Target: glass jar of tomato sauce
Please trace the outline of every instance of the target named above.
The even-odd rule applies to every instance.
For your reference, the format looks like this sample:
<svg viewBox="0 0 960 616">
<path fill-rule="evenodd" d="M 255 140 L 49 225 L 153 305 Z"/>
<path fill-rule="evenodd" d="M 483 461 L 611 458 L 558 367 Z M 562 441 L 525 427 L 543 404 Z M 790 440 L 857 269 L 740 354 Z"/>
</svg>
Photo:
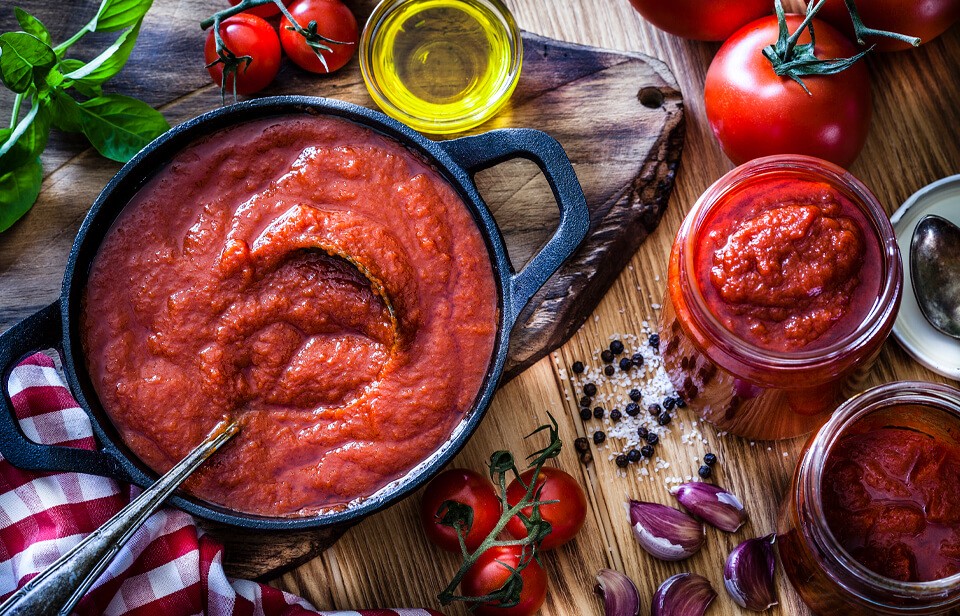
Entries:
<svg viewBox="0 0 960 616">
<path fill-rule="evenodd" d="M 960 614 L 960 390 L 948 386 L 922 382 L 896 382 L 872 389 L 847 401 L 806 445 L 780 515 L 778 545 L 782 565 L 793 586 L 815 614 L 824 616 L 838 614 Z"/>
<path fill-rule="evenodd" d="M 902 293 L 902 268 L 894 231 L 879 202 L 862 183 L 846 171 L 826 161 L 799 155 L 765 157 L 746 163 L 723 176 L 703 194 L 686 217 L 673 244 L 659 330 L 664 366 L 675 388 L 693 410 L 725 432 L 756 439 L 779 439 L 805 434 L 822 425 L 843 399 L 857 390 L 893 326 Z"/>
</svg>

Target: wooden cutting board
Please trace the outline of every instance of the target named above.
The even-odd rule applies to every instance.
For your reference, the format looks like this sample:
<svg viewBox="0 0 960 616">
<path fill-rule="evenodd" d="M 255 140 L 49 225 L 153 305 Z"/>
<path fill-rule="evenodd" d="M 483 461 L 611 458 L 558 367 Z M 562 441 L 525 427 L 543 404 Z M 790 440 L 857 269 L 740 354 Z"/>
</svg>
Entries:
<svg viewBox="0 0 960 616">
<path fill-rule="evenodd" d="M 508 108 L 471 133 L 510 126 L 540 128 L 557 138 L 567 151 L 583 187 L 591 213 L 591 231 L 582 249 L 550 280 L 523 311 L 514 330 L 504 380 L 509 380 L 567 340 L 593 311 L 622 268 L 659 222 L 673 186 L 683 144 L 683 102 L 675 79 L 665 64 L 642 54 L 617 52 L 556 41 L 525 32 L 523 73 Z M 70 246 L 86 210 L 119 167 L 85 148 L 81 139 L 55 132 L 44 156 L 45 179 L 40 198 L 31 212 L 0 238 L 0 326 L 3 330 L 56 298 Z M 173 125 L 219 106 L 220 96 L 201 64 L 203 36 L 196 24 L 222 6 L 217 0 L 187 0 L 177 3 L 157 2 L 148 16 L 129 64 L 107 89 L 139 97 L 159 108 Z M 548 239 L 559 219 L 549 187 L 533 162 L 511 161 L 477 175 L 477 183 L 505 235 L 511 259 L 517 269 Z M 252 534 L 209 527 L 229 545 L 226 554 L 229 573 L 244 577 L 268 578 L 315 556 L 339 536 L 343 529 L 318 533 Z M 355 59 L 339 73 L 324 77 L 310 75 L 285 62 L 277 81 L 261 95 L 293 93 L 333 97 L 375 108 L 367 93 Z M 54 41 L 65 39 L 97 3 L 81 1 L 69 24 L 64 23 L 62 6 L 38 0 L 27 0 L 20 5 L 51 26 Z M 104 41 L 92 37 L 77 48 L 81 58 L 102 46 Z M 362 24 L 374 3 L 360 0 L 351 4 Z M 1 30 L 16 29 L 10 14 L 0 14 Z M 9 99 L 0 99 L 0 107 L 9 108 Z"/>
</svg>

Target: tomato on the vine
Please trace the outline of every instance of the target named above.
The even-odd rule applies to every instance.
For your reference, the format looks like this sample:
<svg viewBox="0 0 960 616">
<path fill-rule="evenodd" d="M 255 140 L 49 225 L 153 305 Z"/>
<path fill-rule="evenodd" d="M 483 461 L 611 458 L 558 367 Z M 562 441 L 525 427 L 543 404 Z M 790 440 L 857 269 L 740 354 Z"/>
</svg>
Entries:
<svg viewBox="0 0 960 616">
<path fill-rule="evenodd" d="M 333 72 L 344 66 L 356 52 L 358 37 L 358 29 L 356 19 L 348 7 L 338 0 L 300 0 L 289 7 L 290 13 L 303 29 L 308 30 L 310 22 L 315 22 L 317 34 L 339 43 L 319 42 L 329 47 L 331 51 L 321 51 L 327 66 L 317 55 L 317 51 L 312 48 L 301 34 L 293 30 L 290 22 L 285 16 L 280 23 L 280 40 L 285 52 L 295 64 L 306 70 L 317 73 Z"/>
<path fill-rule="evenodd" d="M 248 9 L 243 12 L 264 18 L 269 18 L 280 14 L 280 9 L 273 1 L 265 4 Z M 228 0 L 233 7 L 237 5 L 243 0 Z M 290 0 L 284 0 L 284 5 L 288 5 Z"/>
<path fill-rule="evenodd" d="M 865 64 L 857 62 L 839 74 L 802 76 L 809 93 L 790 77 L 777 75 L 762 50 L 777 41 L 779 30 L 777 17 L 769 16 L 758 20 L 736 32 L 719 50 L 707 71 L 704 96 L 708 121 L 724 152 L 737 165 L 754 158 L 776 154 L 802 154 L 822 158 L 846 168 L 856 159 L 867 137 L 872 113 L 869 76 Z M 815 52 L 818 58 L 844 58 L 856 55 L 856 47 L 829 24 L 813 19 L 816 36 Z M 789 32 L 794 32 L 803 19 L 800 15 L 786 15 Z M 805 31 L 799 39 L 799 44 L 810 43 L 809 31 Z"/>
<path fill-rule="evenodd" d="M 236 77 L 236 92 L 240 94 L 251 94 L 263 89 L 272 82 L 279 70 L 281 53 L 279 40 L 273 27 L 261 17 L 245 13 L 241 13 L 223 20 L 220 25 L 220 35 L 228 50 L 238 58 L 248 55 L 252 60 L 248 63 L 241 63 L 236 73 L 229 73 L 226 79 L 223 79 L 224 63 L 219 61 L 213 29 L 208 33 L 204 50 L 209 73 L 214 83 L 223 87 L 225 93 L 233 90 Z"/>
<path fill-rule="evenodd" d="M 442 504 L 447 501 L 453 501 L 469 506 L 473 511 L 473 522 L 465 537 L 465 543 L 468 550 L 473 552 L 490 533 L 499 520 L 502 512 L 502 505 L 490 480 L 478 473 L 467 469 L 451 469 L 443 472 L 429 483 L 421 500 L 420 515 L 422 525 L 427 536 L 435 545 L 447 551 L 460 552 L 459 542 L 456 530 L 452 527 L 440 523 L 442 517 L 437 515 Z"/>
<path fill-rule="evenodd" d="M 772 3 L 768 0 L 630 0 L 631 4 L 645 19 L 658 28 L 667 32 L 684 38 L 709 41 L 723 41 L 742 26 L 758 18 L 771 13 Z"/>
<path fill-rule="evenodd" d="M 517 568 L 521 560 L 521 548 L 517 546 L 500 546 L 487 549 L 467 572 L 462 581 L 461 587 L 464 596 L 477 597 L 488 595 L 502 588 L 511 574 L 510 568 Z M 532 560 L 519 572 L 523 584 L 519 602 L 516 606 L 506 608 L 500 607 L 495 603 L 480 603 L 472 613 L 480 616 L 530 616 L 538 611 L 545 601 L 547 586 L 546 573 L 536 560 Z"/>
<path fill-rule="evenodd" d="M 572 539 L 582 527 L 585 521 L 587 504 L 584 492 L 578 482 L 568 473 L 553 467 L 543 467 L 537 477 L 535 490 L 543 486 L 539 497 L 540 501 L 556 500 L 560 502 L 542 505 L 538 508 L 542 518 L 551 524 L 552 530 L 543 540 L 540 546 L 540 550 L 548 550 L 564 544 Z M 523 485 L 515 478 L 507 488 L 507 500 L 510 507 L 520 502 L 526 491 Z M 508 522 L 507 530 L 515 538 L 519 539 L 527 536 L 527 530 L 519 516 L 515 516 Z M 533 479 L 534 468 L 520 475 L 523 482 L 528 485 Z M 527 507 L 521 510 L 523 514 L 529 516 L 532 512 L 532 507 Z"/>
<path fill-rule="evenodd" d="M 857 0 L 856 8 L 865 26 L 877 30 L 890 31 L 921 38 L 921 43 L 926 43 L 935 38 L 960 19 L 960 0 Z M 828 0 L 816 15 L 832 25 L 852 39 L 854 30 L 849 13 L 843 0 Z M 869 45 L 876 44 L 877 51 L 892 51 L 912 48 L 908 43 L 885 37 L 867 37 L 865 43 Z"/>
</svg>

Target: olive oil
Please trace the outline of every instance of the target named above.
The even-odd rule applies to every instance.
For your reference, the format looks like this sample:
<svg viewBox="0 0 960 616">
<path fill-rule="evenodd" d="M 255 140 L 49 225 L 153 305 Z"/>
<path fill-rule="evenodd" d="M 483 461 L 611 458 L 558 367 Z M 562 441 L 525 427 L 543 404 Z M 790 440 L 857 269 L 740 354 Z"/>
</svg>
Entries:
<svg viewBox="0 0 960 616">
<path fill-rule="evenodd" d="M 379 15 L 380 7 L 372 16 L 364 34 L 369 46 L 364 54 L 369 62 L 367 69 L 375 82 L 370 93 L 385 112 L 425 132 L 444 133 L 455 132 L 476 125 L 492 115 L 507 101 L 515 86 L 519 73 L 521 46 L 512 15 L 496 0 L 385 0 L 392 8 Z"/>
</svg>

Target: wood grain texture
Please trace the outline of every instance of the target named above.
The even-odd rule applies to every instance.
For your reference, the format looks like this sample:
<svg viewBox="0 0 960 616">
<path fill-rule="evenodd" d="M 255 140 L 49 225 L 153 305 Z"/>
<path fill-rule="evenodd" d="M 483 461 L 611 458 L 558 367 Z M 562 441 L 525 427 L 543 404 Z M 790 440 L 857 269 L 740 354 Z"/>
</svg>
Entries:
<svg viewBox="0 0 960 616">
<path fill-rule="evenodd" d="M 582 329 L 557 353 L 541 361 L 503 387 L 479 430 L 453 464 L 482 470 L 490 452 L 504 447 L 524 451 L 523 436 L 541 422 L 549 409 L 561 420 L 561 435 L 568 441 L 593 429 L 595 423 L 578 420 L 567 365 L 604 346 L 612 333 L 640 331 L 643 319 L 655 318 L 665 278 L 667 253 L 679 223 L 701 192 L 730 167 L 711 136 L 703 110 L 702 90 L 705 71 L 719 45 L 684 41 L 655 30 L 634 13 L 626 0 L 507 0 L 522 28 L 554 38 L 656 56 L 670 66 L 684 95 L 687 140 L 676 186 L 661 225 L 636 252 Z M 580 479 L 589 495 L 589 514 L 585 528 L 574 542 L 545 556 L 551 585 L 543 616 L 602 614 L 602 606 L 593 594 L 593 576 L 600 567 L 611 567 L 629 574 L 641 588 L 641 613 L 649 613 L 650 598 L 659 583 L 674 572 L 693 571 L 706 575 L 722 594 L 708 613 L 712 616 L 744 615 L 722 591 L 721 568 L 728 551 L 742 539 L 771 531 L 803 439 L 771 444 L 719 437 L 707 427 L 703 432 L 722 462 L 716 481 L 743 497 L 752 518 L 747 527 L 733 535 L 710 532 L 708 545 L 692 559 L 675 565 L 653 561 L 634 544 L 622 507 L 625 496 L 668 503 L 672 501 L 662 481 L 646 482 L 619 476 L 600 450 L 597 463 L 583 468 L 570 450 L 564 451 L 557 464 Z M 919 187 L 960 170 L 960 30 L 956 26 L 944 36 L 918 50 L 869 58 L 875 106 L 873 128 L 864 152 L 850 170 L 871 187 L 890 213 Z M 321 609 L 399 606 L 439 607 L 435 597 L 456 568 L 455 558 L 431 548 L 418 528 L 415 496 L 349 530 L 331 550 L 276 581 L 276 586 L 304 595 Z M 63 225 L 59 233 L 36 234 L 27 245 L 0 237 L 0 275 L 5 275 L 15 260 L 21 274 L 30 274 L 32 259 L 17 259 L 26 247 L 63 261 L 85 203 L 73 204 L 68 179 L 49 180 L 44 190 L 59 190 L 59 204 L 43 209 L 43 216 Z M 894 341 L 887 344 L 871 374 L 869 385 L 900 379 L 945 381 L 912 361 Z M 183 69 L 198 58 L 200 43 L 187 53 L 175 41 L 154 60 L 161 65 L 156 82 L 134 84 L 150 95 L 175 86 L 165 80 L 170 71 L 179 71 L 202 86 L 206 76 Z M 706 447 L 686 447 L 678 437 L 664 439 L 660 454 L 677 468 L 687 470 Z M 33 297 L 37 308 L 55 295 L 59 277 L 46 273 L 47 287 L 29 289 L 13 284 L 4 288 L 0 309 L 7 305 L 9 295 Z M 777 577 L 781 605 L 765 613 L 778 616 L 809 614 L 782 576 Z M 191 4 L 158 1 L 154 11 L 164 19 L 199 20 Z M 84 174 L 113 173 L 103 161 L 90 156 Z M 338 89 L 309 80 L 307 92 L 337 96 Z M 79 144 L 59 155 L 61 161 L 77 155 Z M 466 614 L 461 607 L 446 609 L 449 614 Z M 689 413 L 678 413 L 678 420 L 691 421 Z M 3 313 L 5 324 L 15 319 Z"/>
</svg>

